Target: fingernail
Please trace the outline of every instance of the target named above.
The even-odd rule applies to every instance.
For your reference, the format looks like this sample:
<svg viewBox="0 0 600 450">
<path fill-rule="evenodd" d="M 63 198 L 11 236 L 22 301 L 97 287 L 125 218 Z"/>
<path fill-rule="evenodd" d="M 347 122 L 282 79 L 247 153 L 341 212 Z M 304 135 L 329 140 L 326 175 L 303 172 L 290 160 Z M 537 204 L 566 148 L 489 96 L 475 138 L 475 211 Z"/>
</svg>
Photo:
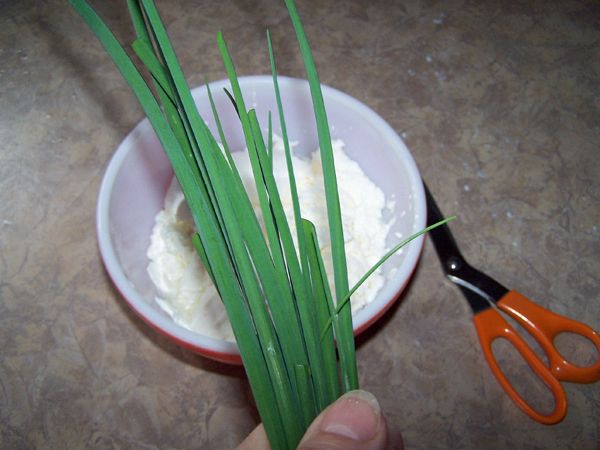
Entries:
<svg viewBox="0 0 600 450">
<path fill-rule="evenodd" d="M 355 390 L 347 393 L 340 398 L 326 413 L 321 424 L 321 428 L 324 432 L 341 436 L 357 441 L 368 441 L 376 435 L 379 425 L 381 410 L 378 402 L 374 396 L 368 392 L 360 390 Z"/>
</svg>

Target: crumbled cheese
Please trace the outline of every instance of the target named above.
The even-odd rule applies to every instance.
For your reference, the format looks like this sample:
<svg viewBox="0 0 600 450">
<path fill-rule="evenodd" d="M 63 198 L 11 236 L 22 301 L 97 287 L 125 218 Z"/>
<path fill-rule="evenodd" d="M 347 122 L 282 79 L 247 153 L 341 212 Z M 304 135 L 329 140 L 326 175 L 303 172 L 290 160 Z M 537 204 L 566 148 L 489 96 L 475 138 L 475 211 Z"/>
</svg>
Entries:
<svg viewBox="0 0 600 450">
<path fill-rule="evenodd" d="M 218 339 L 234 340 L 225 310 L 209 277 L 202 265 L 191 242 L 194 226 L 179 185 L 174 177 L 167 193 L 163 210 L 158 213 L 147 254 L 149 260 L 148 273 L 156 287 L 157 293 L 156 301 L 177 323 L 193 331 Z M 350 288 L 387 252 L 386 239 L 393 220 L 384 220 L 384 214 L 395 208 L 392 202 L 386 202 L 384 193 L 366 176 L 358 164 L 345 154 L 343 140 L 332 141 L 342 216 Z M 321 163 L 318 150 L 309 160 L 293 156 L 293 162 L 302 216 L 315 224 L 323 258 L 333 291 L 333 274 Z M 295 237 L 292 201 L 289 186 L 283 141 L 274 135 L 273 150 L 273 171 L 292 233 Z M 380 270 L 371 275 L 351 299 L 352 312 L 356 312 L 373 299 L 386 280 Z M 259 202 L 255 187 L 247 152 L 234 152 L 233 157 L 257 215 L 261 217 Z"/>
</svg>

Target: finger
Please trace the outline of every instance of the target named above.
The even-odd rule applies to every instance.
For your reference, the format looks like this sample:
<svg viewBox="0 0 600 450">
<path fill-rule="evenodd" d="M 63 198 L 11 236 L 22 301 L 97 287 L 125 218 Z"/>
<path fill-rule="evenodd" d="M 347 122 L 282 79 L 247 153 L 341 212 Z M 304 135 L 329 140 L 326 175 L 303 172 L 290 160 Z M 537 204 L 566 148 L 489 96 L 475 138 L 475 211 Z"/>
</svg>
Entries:
<svg viewBox="0 0 600 450">
<path fill-rule="evenodd" d="M 270 446 L 263 425 L 259 424 L 246 438 L 235 450 L 270 450 Z"/>
<path fill-rule="evenodd" d="M 378 402 L 373 395 L 365 391 L 359 390 L 348 392 L 327 408 L 313 421 L 300 443 L 298 450 L 307 450 L 314 449 L 329 450 L 340 449 L 353 450 L 357 449 L 366 450 L 384 450 L 387 445 L 387 427 Z"/>
</svg>

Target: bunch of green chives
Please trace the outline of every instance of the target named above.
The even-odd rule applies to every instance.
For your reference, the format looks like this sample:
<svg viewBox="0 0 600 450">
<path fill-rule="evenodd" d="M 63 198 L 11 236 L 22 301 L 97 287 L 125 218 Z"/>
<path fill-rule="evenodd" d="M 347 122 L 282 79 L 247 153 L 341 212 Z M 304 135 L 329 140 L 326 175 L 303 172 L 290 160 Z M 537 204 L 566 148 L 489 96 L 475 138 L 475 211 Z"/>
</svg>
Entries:
<svg viewBox="0 0 600 450">
<path fill-rule="evenodd" d="M 401 243 L 382 258 L 353 288 L 349 290 L 339 202 L 330 134 L 319 81 L 307 39 L 294 0 L 285 0 L 303 57 L 309 82 L 320 146 L 333 259 L 336 303 L 330 291 L 313 223 L 302 218 L 295 182 L 272 45 L 267 32 L 267 44 L 292 194 L 297 244 L 295 248 L 272 171 L 272 128 L 270 119 L 266 140 L 254 110 L 246 108 L 232 59 L 222 35 L 218 33 L 217 42 L 231 86 L 232 96 L 244 134 L 266 229 L 263 233 L 234 163 L 209 88 L 208 92 L 218 131 L 218 139 L 212 134 L 199 114 L 163 24 L 152 0 L 126 0 L 136 35 L 132 48 L 152 80 L 153 89 L 147 84 L 136 66 L 108 28 L 85 0 L 69 0 L 101 42 L 134 92 L 158 136 L 182 188 L 196 225 L 193 243 L 226 308 L 261 418 L 273 449 L 290 449 L 296 447 L 304 432 L 316 415 L 344 392 L 358 388 L 358 381 L 349 297 L 367 277 L 399 248 L 422 232 Z"/>
</svg>

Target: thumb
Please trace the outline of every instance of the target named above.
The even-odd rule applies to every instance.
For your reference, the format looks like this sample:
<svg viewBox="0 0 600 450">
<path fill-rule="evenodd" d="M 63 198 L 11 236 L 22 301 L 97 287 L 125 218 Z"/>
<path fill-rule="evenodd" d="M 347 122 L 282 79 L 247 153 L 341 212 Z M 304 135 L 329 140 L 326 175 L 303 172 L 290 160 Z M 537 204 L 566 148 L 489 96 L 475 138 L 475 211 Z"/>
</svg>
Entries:
<svg viewBox="0 0 600 450">
<path fill-rule="evenodd" d="M 386 448 L 387 442 L 387 431 L 385 421 L 378 402 L 374 396 L 368 392 L 356 389 L 345 394 L 324 410 L 313 422 L 308 429 L 300 443 L 298 450 L 320 449 L 325 450 L 343 449 L 350 450 L 358 449 L 365 450 L 382 450 Z"/>
</svg>

